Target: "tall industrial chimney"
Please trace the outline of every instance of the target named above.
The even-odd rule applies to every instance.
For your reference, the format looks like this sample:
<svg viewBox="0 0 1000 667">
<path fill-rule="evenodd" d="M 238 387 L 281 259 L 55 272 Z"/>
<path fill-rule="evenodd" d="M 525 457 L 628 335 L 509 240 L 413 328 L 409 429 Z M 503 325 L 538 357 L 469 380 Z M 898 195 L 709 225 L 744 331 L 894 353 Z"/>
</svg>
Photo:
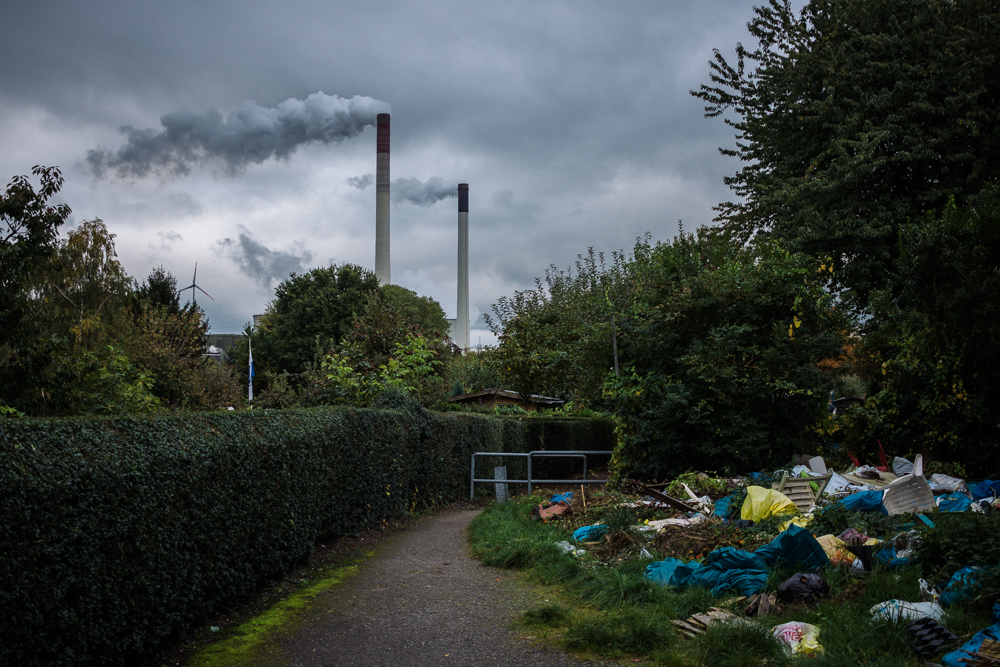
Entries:
<svg viewBox="0 0 1000 667">
<path fill-rule="evenodd" d="M 376 176 L 376 205 L 375 274 L 380 284 L 391 284 L 390 265 L 390 225 L 389 216 L 390 194 L 389 154 L 390 138 L 390 113 L 379 113 L 377 117 L 377 153 Z"/>
<path fill-rule="evenodd" d="M 468 184 L 463 183 L 458 185 L 458 270 L 457 293 L 457 318 L 455 330 L 455 343 L 465 351 L 470 348 L 469 335 L 469 255 L 468 232 L 469 188 Z"/>
</svg>

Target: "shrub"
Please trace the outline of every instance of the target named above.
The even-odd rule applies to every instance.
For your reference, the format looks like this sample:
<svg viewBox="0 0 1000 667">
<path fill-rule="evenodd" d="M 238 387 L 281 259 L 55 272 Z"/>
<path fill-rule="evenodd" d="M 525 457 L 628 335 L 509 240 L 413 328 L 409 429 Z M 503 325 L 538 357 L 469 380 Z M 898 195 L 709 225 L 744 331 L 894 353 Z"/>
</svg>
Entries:
<svg viewBox="0 0 1000 667">
<path fill-rule="evenodd" d="M 468 491 L 468 462 L 471 451 L 523 448 L 524 432 L 518 422 L 471 415 L 436 415 L 389 396 L 384 410 L 323 409 L 145 417 L 3 420 L 0 424 L 0 603 L 0 665 L 119 664 L 135 660 L 162 641 L 223 610 L 307 557 L 318 537 L 355 533 L 422 506 L 451 501 Z"/>
</svg>

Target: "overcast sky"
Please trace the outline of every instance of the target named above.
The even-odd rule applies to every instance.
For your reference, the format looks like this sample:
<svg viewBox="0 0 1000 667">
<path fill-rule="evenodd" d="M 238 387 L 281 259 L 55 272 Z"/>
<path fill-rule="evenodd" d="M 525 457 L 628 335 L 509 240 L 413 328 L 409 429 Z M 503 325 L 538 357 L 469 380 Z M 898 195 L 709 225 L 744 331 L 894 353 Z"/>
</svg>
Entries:
<svg viewBox="0 0 1000 667">
<path fill-rule="evenodd" d="M 590 246 L 606 252 L 628 248 L 647 230 L 657 241 L 675 236 L 679 218 L 689 230 L 713 220 L 712 206 L 730 197 L 721 179 L 739 167 L 716 149 L 733 144 L 732 131 L 718 119 L 704 119 L 701 102 L 687 93 L 706 81 L 713 47 L 731 56 L 738 41 L 747 41 L 752 2 L 731 0 L 623 2 L 508 0 L 501 2 L 238 2 L 231 0 L 157 2 L 50 0 L 4 3 L 0 25 L 0 177 L 6 182 L 37 164 L 60 166 L 67 181 L 60 198 L 74 209 L 69 226 L 99 216 L 114 234 L 123 266 L 140 281 L 161 264 L 187 286 L 198 262 L 198 283 L 216 299 L 200 298 L 215 333 L 237 332 L 273 298 L 274 288 L 289 272 L 349 261 L 374 269 L 375 163 L 374 113 L 391 111 L 391 266 L 393 282 L 435 298 L 451 318 L 456 315 L 457 183 L 470 183 L 471 308 L 474 319 L 501 296 L 526 288 L 552 264 L 565 268 Z M 479 320 L 470 342 L 493 342 Z"/>
</svg>

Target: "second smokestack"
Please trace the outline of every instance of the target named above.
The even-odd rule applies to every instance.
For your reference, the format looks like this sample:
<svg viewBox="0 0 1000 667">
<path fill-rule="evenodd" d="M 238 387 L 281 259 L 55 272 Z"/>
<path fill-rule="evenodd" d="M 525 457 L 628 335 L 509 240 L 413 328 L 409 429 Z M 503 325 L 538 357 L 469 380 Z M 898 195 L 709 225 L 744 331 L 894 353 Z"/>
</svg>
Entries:
<svg viewBox="0 0 1000 667">
<path fill-rule="evenodd" d="M 458 270 L 457 293 L 457 310 L 455 343 L 465 351 L 469 350 L 469 255 L 468 232 L 469 188 L 468 184 L 463 183 L 458 185 Z"/>
<path fill-rule="evenodd" d="M 390 224 L 389 220 L 390 186 L 389 150 L 390 142 L 390 113 L 379 113 L 377 117 L 377 152 L 376 175 L 376 208 L 375 273 L 380 284 L 391 284 L 390 257 Z"/>
</svg>

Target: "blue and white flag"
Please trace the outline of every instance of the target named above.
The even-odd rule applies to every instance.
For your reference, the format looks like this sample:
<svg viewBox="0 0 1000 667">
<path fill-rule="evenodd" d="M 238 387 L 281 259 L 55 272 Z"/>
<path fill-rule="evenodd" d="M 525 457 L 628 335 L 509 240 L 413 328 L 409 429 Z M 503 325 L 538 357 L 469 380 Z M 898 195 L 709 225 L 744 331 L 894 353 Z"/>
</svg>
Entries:
<svg viewBox="0 0 1000 667">
<path fill-rule="evenodd" d="M 254 367 L 252 352 L 252 337 L 248 338 L 249 360 L 249 368 L 248 391 L 249 401 L 253 401 L 253 389 Z"/>
</svg>

